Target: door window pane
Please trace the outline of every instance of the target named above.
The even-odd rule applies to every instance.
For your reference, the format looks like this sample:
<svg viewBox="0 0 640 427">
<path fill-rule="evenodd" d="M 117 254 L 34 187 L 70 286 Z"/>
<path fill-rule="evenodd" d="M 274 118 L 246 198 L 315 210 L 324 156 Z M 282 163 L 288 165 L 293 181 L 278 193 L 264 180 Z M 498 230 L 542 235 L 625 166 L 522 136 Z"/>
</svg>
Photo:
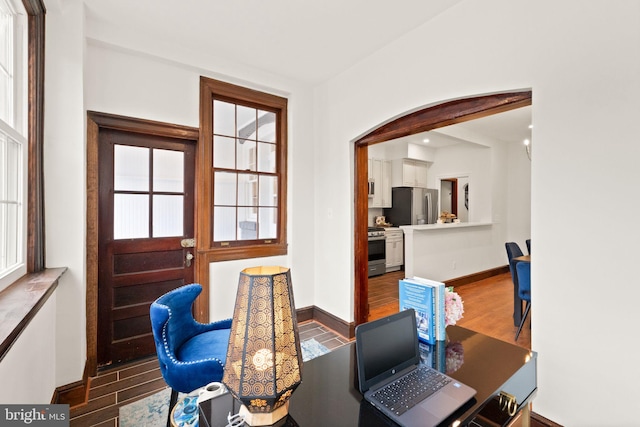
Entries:
<svg viewBox="0 0 640 427">
<path fill-rule="evenodd" d="M 214 214 L 215 219 L 214 224 L 214 241 L 220 242 L 236 240 L 236 207 L 214 207 Z"/>
<path fill-rule="evenodd" d="M 183 206 L 184 196 L 180 195 L 153 195 L 153 237 L 162 237 L 181 236 L 184 234 L 183 219 Z"/>
<path fill-rule="evenodd" d="M 215 100 L 213 103 L 213 133 L 219 135 L 231 136 L 231 137 L 235 136 L 235 105 L 230 103 Z"/>
<path fill-rule="evenodd" d="M 179 151 L 166 150 L 160 149 L 153 149 L 153 156 L 154 160 L 153 167 L 153 190 L 156 192 L 177 192 L 182 193 L 184 190 L 184 153 Z"/>
<path fill-rule="evenodd" d="M 117 145 L 114 148 L 114 190 L 119 191 L 149 191 L 149 148 Z"/>
<path fill-rule="evenodd" d="M 149 196 L 136 194 L 114 194 L 114 239 L 141 238 L 149 238 Z"/>
</svg>

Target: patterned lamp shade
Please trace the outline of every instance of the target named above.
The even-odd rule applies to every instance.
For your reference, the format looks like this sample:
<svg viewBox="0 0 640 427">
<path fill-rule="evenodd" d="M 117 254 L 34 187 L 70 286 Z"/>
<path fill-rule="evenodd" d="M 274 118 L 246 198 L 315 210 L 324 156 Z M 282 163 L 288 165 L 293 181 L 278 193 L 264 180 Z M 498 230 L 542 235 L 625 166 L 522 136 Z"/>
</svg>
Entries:
<svg viewBox="0 0 640 427">
<path fill-rule="evenodd" d="M 243 270 L 240 275 L 223 378 L 223 382 L 235 397 L 243 403 L 241 413 L 248 425 L 271 425 L 288 413 L 288 399 L 301 382 L 302 376 L 302 357 L 292 290 L 290 269 L 280 267 L 256 267 Z"/>
</svg>

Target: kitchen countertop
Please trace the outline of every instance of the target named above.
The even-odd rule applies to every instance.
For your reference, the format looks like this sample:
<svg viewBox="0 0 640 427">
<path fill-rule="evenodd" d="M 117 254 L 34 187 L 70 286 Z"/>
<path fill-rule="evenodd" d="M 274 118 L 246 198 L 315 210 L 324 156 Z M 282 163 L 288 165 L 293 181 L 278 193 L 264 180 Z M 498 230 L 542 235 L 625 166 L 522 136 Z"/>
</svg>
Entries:
<svg viewBox="0 0 640 427">
<path fill-rule="evenodd" d="M 410 232 L 419 232 L 441 230 L 446 230 L 456 228 L 480 227 L 493 225 L 493 222 L 461 222 L 459 223 L 430 224 L 412 225 L 402 226 L 398 227 L 403 230 L 405 233 Z"/>
</svg>

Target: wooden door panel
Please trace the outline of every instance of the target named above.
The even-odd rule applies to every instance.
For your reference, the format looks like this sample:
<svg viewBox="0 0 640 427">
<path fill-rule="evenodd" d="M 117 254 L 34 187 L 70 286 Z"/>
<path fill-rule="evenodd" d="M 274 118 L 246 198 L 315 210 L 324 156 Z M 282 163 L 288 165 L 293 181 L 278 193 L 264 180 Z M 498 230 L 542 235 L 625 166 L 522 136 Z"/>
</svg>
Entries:
<svg viewBox="0 0 640 427">
<path fill-rule="evenodd" d="M 160 296 L 173 289 L 193 282 L 194 267 L 185 262 L 187 253 L 195 249 L 182 247 L 182 239 L 194 238 L 195 150 L 195 141 L 159 136 L 153 132 L 146 134 L 135 132 L 107 130 L 99 135 L 99 247 L 98 300 L 98 366 L 122 362 L 155 354 L 155 349 L 149 315 L 150 304 Z M 114 194 L 134 194 L 147 203 L 148 236 L 141 238 L 128 238 L 114 239 Z M 153 237 L 154 223 L 153 209 L 161 209 L 154 205 L 157 196 L 181 196 L 183 201 L 182 224 L 183 231 L 181 235 L 168 237 Z M 183 153 L 183 164 L 174 165 L 183 169 L 183 191 L 155 191 L 155 155 L 160 150 Z M 131 169 L 135 174 L 134 179 L 149 182 L 143 189 L 114 188 L 115 162 L 114 148 L 118 146 L 133 147 L 147 159 L 148 163 L 136 163 Z"/>
</svg>

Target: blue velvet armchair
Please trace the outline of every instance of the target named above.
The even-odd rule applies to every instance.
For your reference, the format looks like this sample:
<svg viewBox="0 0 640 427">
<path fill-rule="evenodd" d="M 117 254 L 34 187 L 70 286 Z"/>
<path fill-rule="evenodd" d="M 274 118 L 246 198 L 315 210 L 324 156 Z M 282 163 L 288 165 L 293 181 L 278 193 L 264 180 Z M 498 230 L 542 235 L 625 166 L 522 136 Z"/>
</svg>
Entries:
<svg viewBox="0 0 640 427">
<path fill-rule="evenodd" d="M 231 319 L 205 324 L 195 321 L 192 312 L 192 304 L 203 289 L 199 284 L 190 284 L 173 290 L 158 298 L 150 307 L 150 315 L 154 339 L 163 380 L 172 388 L 169 415 L 177 400 L 178 392 L 188 393 L 209 383 L 221 380 L 226 356 L 231 325 Z M 166 425 L 170 425 L 169 418 Z"/>
</svg>

